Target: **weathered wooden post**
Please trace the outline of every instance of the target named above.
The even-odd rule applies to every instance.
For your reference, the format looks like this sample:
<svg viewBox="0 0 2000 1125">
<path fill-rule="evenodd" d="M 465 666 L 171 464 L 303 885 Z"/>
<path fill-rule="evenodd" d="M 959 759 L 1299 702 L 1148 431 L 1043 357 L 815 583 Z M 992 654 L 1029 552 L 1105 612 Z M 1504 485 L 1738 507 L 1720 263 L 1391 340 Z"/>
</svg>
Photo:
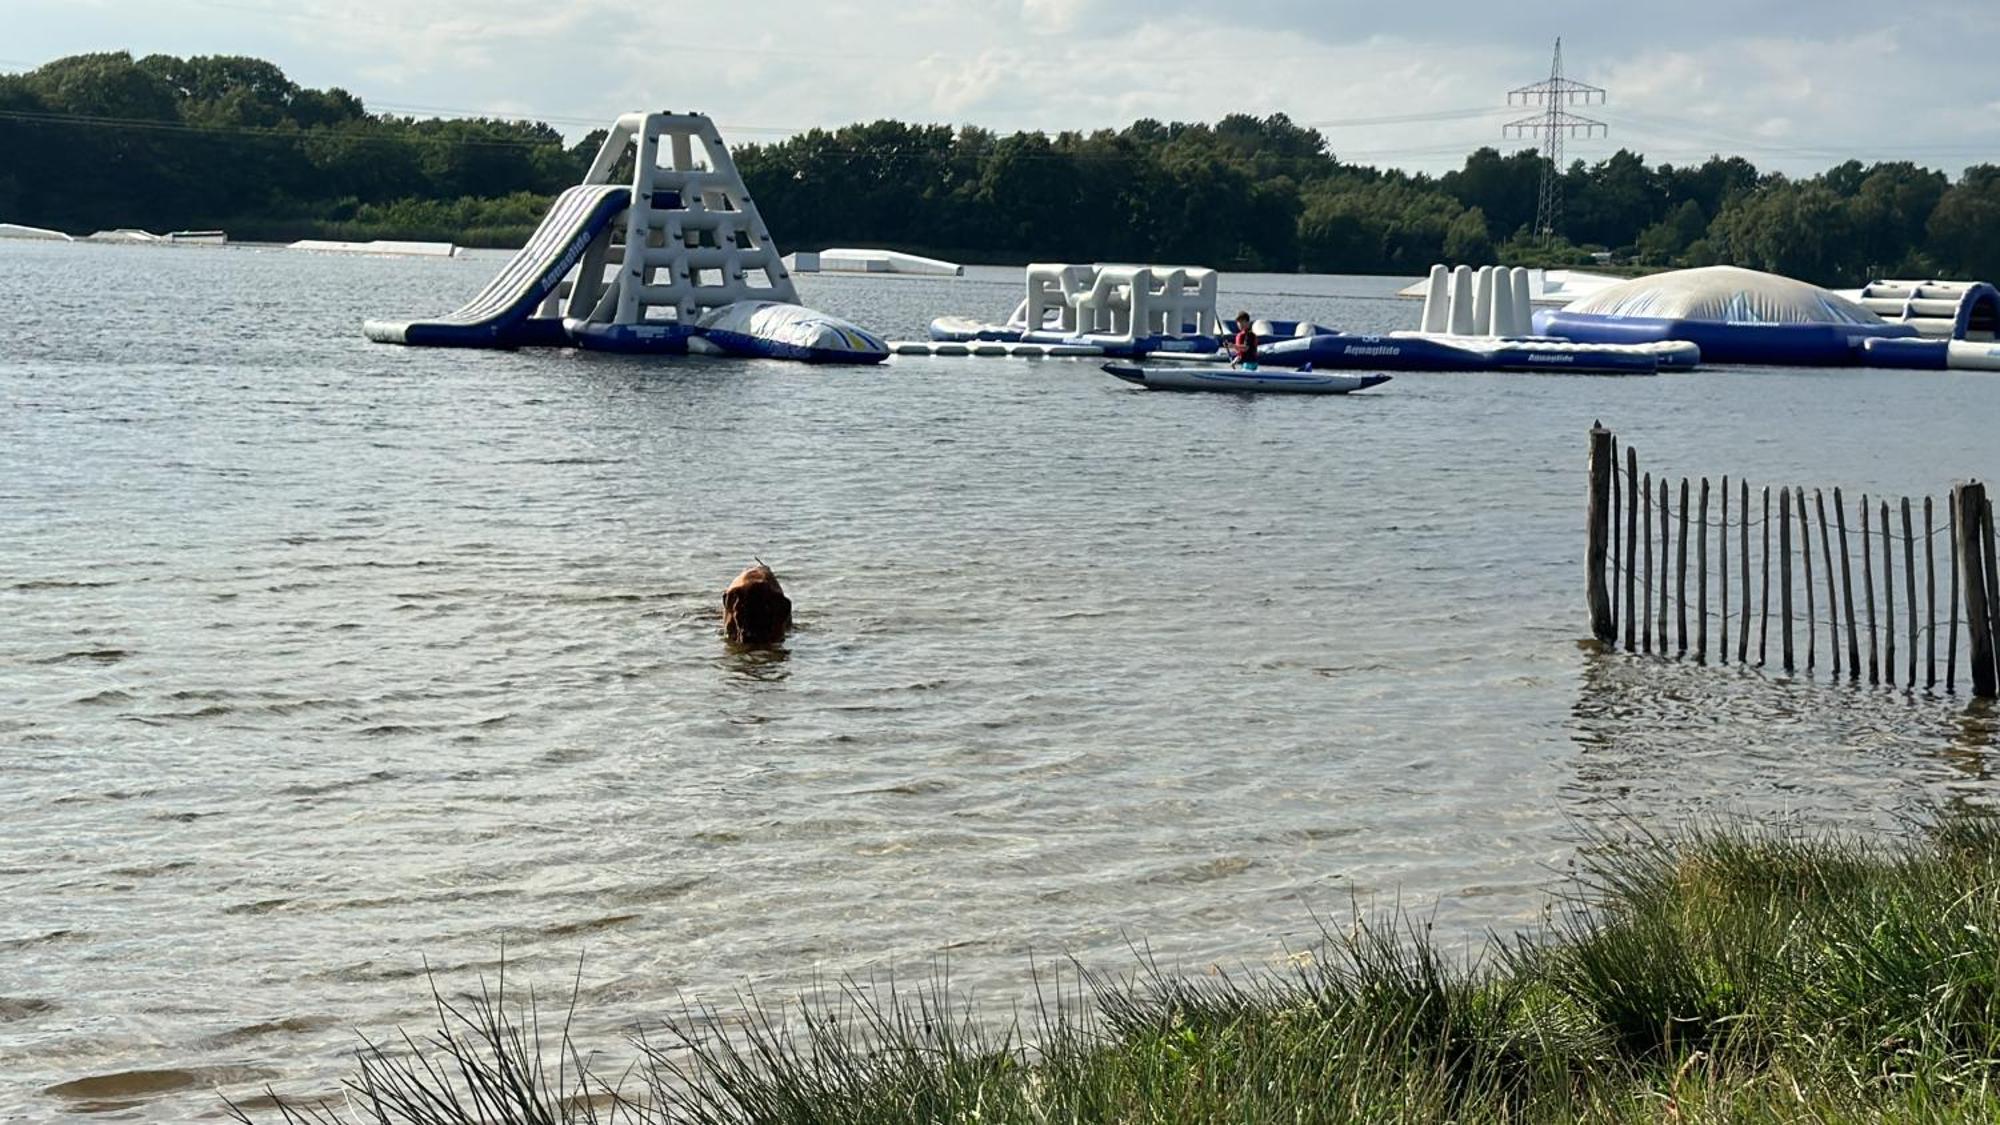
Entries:
<svg viewBox="0 0 2000 1125">
<path fill-rule="evenodd" d="M 1814 495 L 1819 527 L 1822 558 L 1825 564 L 1826 586 L 1829 608 L 1829 636 L 1832 673 L 1836 678 L 1840 672 L 1840 613 L 1838 605 L 1833 563 L 1823 491 L 1816 489 Z"/>
<path fill-rule="evenodd" d="M 1781 641 L 1783 668 L 1788 675 L 1795 670 L 1794 652 L 1793 607 L 1792 597 L 1793 583 L 1791 549 L 1792 538 L 1791 519 L 1791 489 L 1781 487 L 1779 496 L 1780 504 L 1779 512 L 1781 619 Z"/>
<path fill-rule="evenodd" d="M 1707 522 L 1710 494 L 1710 485 L 1707 477 L 1701 479 L 1697 553 L 1697 585 L 1698 593 L 1696 657 L 1698 662 L 1707 663 L 1708 580 L 1708 526 Z"/>
<path fill-rule="evenodd" d="M 1989 507 L 1984 484 L 1974 481 L 1957 486 L 1953 493 L 1953 507 L 1957 532 L 1955 550 L 1964 578 L 1964 607 L 1969 638 L 1972 692 L 1975 697 L 1990 698 L 2000 694 L 2000 684 L 1996 684 L 1996 675 L 1992 612 L 1988 596 L 1988 587 L 1991 550 L 1986 541 L 1991 532 Z"/>
<path fill-rule="evenodd" d="M 1840 566 L 1844 609 L 1847 625 L 1848 670 L 1851 682 L 1858 680 L 1860 673 L 1859 653 L 1855 604 L 1852 595 L 1851 566 L 1851 553 L 1845 519 L 1845 506 L 1841 489 L 1834 488 L 1835 511 L 1841 547 Z"/>
<path fill-rule="evenodd" d="M 1644 547 L 1644 600 L 1641 621 L 1643 632 L 1643 651 L 1649 653 L 1653 651 L 1652 639 L 1653 633 L 1653 527 L 1652 512 L 1653 496 L 1651 475 L 1647 472 L 1642 483 Z"/>
<path fill-rule="evenodd" d="M 1906 689 L 1913 690 L 1917 680 L 1919 638 L 1914 559 L 1914 539 L 1911 502 L 1908 497 L 1903 497 L 1901 503 L 1901 518 L 1905 543 L 1905 585 L 1907 612 L 1908 667 Z"/>
<path fill-rule="evenodd" d="M 1628 653 L 1634 651 L 1636 610 L 1635 589 L 1635 578 L 1637 571 L 1638 496 L 1639 486 L 1637 468 L 1636 451 L 1626 447 L 1626 486 L 1627 490 L 1626 541 L 1624 568 L 1624 600 L 1625 648 Z"/>
<path fill-rule="evenodd" d="M 1950 585 L 1947 603 L 1948 629 L 1946 687 L 1947 693 L 1955 693 L 1955 677 L 1957 665 L 1960 604 L 1960 558 L 1957 510 L 1957 493 L 1955 488 L 1947 506 L 1947 533 L 1951 546 L 1948 552 L 1950 567 Z"/>
<path fill-rule="evenodd" d="M 1767 662 L 1770 609 L 1770 578 L 1771 566 L 1770 535 L 1771 531 L 1770 514 L 1770 488 L 1766 485 L 1762 491 L 1762 551 L 1761 610 L 1759 630 L 1759 667 L 1764 666 Z"/>
<path fill-rule="evenodd" d="M 1982 520 L 1984 549 L 1984 567 L 1987 586 L 1987 645 L 1990 656 L 1989 664 L 2000 663 L 2000 653 L 1995 652 L 1996 647 L 2000 647 L 2000 557 L 2000 544 L 1996 544 L 1994 506 L 1992 498 L 1985 500 Z M 2000 693 L 2000 683 L 1996 683 L 1996 690 L 1985 693 L 1988 698 Z M 2000 681 L 2000 675 L 1996 675 L 1996 681 Z"/>
<path fill-rule="evenodd" d="M 1816 617 L 1811 544 L 1811 528 L 1803 487 L 1796 489 L 1796 503 L 1800 526 L 1801 552 L 1806 612 L 1803 619 L 1806 645 L 1805 667 L 1809 674 L 1816 668 Z"/>
<path fill-rule="evenodd" d="M 1668 617 L 1670 594 L 1670 575 L 1669 555 L 1672 542 L 1671 513 L 1671 494 L 1668 480 L 1664 476 L 1659 483 L 1659 515 L 1661 543 L 1658 621 L 1659 651 L 1663 656 L 1668 649 L 1669 639 Z"/>
<path fill-rule="evenodd" d="M 1872 545 L 1870 541 L 1870 509 L 1867 495 L 1863 493 L 1860 503 L 1863 572 L 1869 639 L 1869 683 L 1873 685 L 1880 683 L 1878 639 L 1875 606 L 1875 592 L 1872 569 Z"/>
<path fill-rule="evenodd" d="M 1611 606 L 1612 634 L 1609 640 L 1612 647 L 1616 647 L 1617 624 L 1621 617 L 1619 573 L 1620 563 L 1620 493 L 1618 481 L 1619 471 L 1619 443 L 1614 433 L 1611 440 L 1608 466 L 1610 478 L 1608 511 L 1609 523 L 1607 575 L 1607 591 Z M 1621 611 L 1629 617 L 1629 607 Z"/>
<path fill-rule="evenodd" d="M 1609 527 L 1609 511 L 1613 468 L 1612 433 L 1600 424 L 1595 424 L 1590 434 L 1588 531 L 1587 550 L 1587 589 L 1593 634 L 1599 641 L 1608 642 L 1616 636 L 1616 622 L 1606 583 L 1606 562 Z"/>
<path fill-rule="evenodd" d="M 1749 495 L 1747 481 L 1739 481 L 1740 513 L 1740 569 L 1743 609 L 1737 656 L 1739 665 L 1746 663 L 1753 605 L 1750 582 Z"/>
<path fill-rule="evenodd" d="M 1718 573 L 1720 588 L 1718 662 L 1725 664 L 1729 662 L 1729 559 L 1728 555 L 1729 507 L 1729 478 L 1725 475 L 1722 479 L 1720 492 L 1721 514 L 1718 542 Z"/>
<path fill-rule="evenodd" d="M 1935 591 L 1934 520 L 1932 497 L 1926 496 L 1924 500 L 1924 514 L 1926 573 L 1926 609 L 1927 647 L 1926 684 L 1927 690 L 1934 689 L 1937 683 L 1937 624 Z"/>
<path fill-rule="evenodd" d="M 1882 537 L 1884 613 L 1883 624 L 1884 640 L 1883 683 L 1893 688 L 1896 681 L 1896 639 L 1894 609 L 1893 538 L 1890 526 L 1889 508 L 1885 500 L 1880 505 L 1880 524 Z"/>
<path fill-rule="evenodd" d="M 1682 477 L 1680 495 L 1679 541 L 1677 547 L 1677 655 L 1684 657 L 1688 649 L 1688 599 L 1687 595 L 1688 535 L 1690 508 L 1690 486 L 1688 478 Z"/>
</svg>

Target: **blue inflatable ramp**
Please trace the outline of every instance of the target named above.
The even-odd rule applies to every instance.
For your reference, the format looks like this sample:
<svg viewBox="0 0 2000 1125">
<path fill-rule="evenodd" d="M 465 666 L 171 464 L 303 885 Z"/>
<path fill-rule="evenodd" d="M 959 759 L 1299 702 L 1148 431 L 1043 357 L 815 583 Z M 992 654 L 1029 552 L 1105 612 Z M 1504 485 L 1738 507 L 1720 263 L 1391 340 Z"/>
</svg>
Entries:
<svg viewBox="0 0 2000 1125">
<path fill-rule="evenodd" d="M 368 320 L 363 331 L 373 341 L 411 345 L 498 348 L 562 345 L 571 343 L 560 318 L 536 317 L 535 312 L 582 259 L 590 244 L 629 206 L 631 188 L 621 185 L 589 184 L 568 188 L 558 197 L 531 238 L 491 283 L 467 304 L 450 314 L 427 320 Z"/>
</svg>

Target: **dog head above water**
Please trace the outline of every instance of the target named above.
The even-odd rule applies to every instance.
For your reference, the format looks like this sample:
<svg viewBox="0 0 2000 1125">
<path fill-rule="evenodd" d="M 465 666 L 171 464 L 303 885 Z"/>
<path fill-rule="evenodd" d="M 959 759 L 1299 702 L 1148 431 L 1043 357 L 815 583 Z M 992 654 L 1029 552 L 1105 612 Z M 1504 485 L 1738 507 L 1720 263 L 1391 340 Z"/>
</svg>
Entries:
<svg viewBox="0 0 2000 1125">
<path fill-rule="evenodd" d="M 723 594 L 723 624 L 725 635 L 731 643 L 741 645 L 771 645 L 783 640 L 791 625 L 791 603 L 772 570 L 761 561 L 740 573 Z"/>
</svg>

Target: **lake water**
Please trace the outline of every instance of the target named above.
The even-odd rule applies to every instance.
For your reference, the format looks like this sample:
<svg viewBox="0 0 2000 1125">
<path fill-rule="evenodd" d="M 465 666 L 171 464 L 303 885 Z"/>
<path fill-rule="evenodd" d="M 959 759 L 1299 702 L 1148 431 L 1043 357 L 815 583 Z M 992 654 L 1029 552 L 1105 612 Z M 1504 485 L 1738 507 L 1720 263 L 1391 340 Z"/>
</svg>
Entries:
<svg viewBox="0 0 2000 1125">
<path fill-rule="evenodd" d="M 820 976 L 921 974 L 947 956 L 954 984 L 1004 1007 L 1027 981 L 1031 954 L 1124 969 L 1138 940 L 1185 969 L 1271 963 L 1360 900 L 1420 907 L 1455 933 L 1532 923 L 1585 824 L 1739 811 L 1881 826 L 1931 802 L 1986 801 L 2000 719 L 1965 702 L 1594 653 L 1581 641 L 1586 430 L 1600 418 L 1658 469 L 1923 496 L 1966 476 L 2000 477 L 2000 377 L 1952 374 L 1722 370 L 1645 380 L 1406 374 L 1367 397 L 1276 399 L 1146 394 L 1075 361 L 899 359 L 875 369 L 387 348 L 361 340 L 364 316 L 448 310 L 485 283 L 500 259 L 386 260 L 261 251 L 0 243 L 0 1049 L 0 1119 L 173 1120 L 214 1114 L 218 1091 L 333 1092 L 359 1032 L 426 1027 L 427 964 L 447 990 L 470 987 L 507 957 L 509 980 L 561 995 L 582 961 L 581 1039 L 615 1050 L 620 1029 L 691 998 L 780 997 Z M 808 277 L 806 300 L 898 337 L 945 312 L 1005 315 L 1019 273 L 984 269 L 963 280 Z M 1223 303 L 1371 331 L 1415 326 L 1384 278 L 1230 276 Z M 778 569 L 801 627 L 782 657 L 731 655 L 718 639 L 720 589 L 755 554 Z"/>
</svg>

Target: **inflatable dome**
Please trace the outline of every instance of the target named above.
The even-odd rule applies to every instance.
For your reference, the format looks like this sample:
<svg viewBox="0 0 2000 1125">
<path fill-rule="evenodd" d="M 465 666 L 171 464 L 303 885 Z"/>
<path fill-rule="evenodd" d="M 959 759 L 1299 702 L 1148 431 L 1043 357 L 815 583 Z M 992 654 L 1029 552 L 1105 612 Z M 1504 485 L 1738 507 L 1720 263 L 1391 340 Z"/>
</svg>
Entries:
<svg viewBox="0 0 2000 1125">
<path fill-rule="evenodd" d="M 1556 311 L 1536 313 L 1535 326 L 1541 333 L 1587 342 L 1618 343 L 1683 340 L 1698 344 L 1705 362 L 1786 365 L 1842 365 L 1855 362 L 1862 340 L 1916 336 L 1915 327 L 1890 323 L 1855 302 L 1814 285 L 1776 275 L 1730 266 L 1714 266 L 1641 277 L 1606 288 Z"/>
</svg>

